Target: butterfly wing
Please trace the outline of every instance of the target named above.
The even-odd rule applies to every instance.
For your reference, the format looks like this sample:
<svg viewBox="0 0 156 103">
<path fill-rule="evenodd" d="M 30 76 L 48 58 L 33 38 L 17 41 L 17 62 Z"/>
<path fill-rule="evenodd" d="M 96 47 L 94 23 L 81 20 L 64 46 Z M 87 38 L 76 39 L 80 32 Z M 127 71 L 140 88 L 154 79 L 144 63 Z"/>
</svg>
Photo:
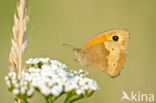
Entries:
<svg viewBox="0 0 156 103">
<path fill-rule="evenodd" d="M 120 72 L 123 67 L 126 60 L 126 52 L 125 47 L 120 44 L 116 42 L 110 41 L 106 41 L 108 42 L 104 42 L 104 44 L 106 48 L 110 53 L 109 54 L 106 58 L 107 58 L 107 63 L 108 65 L 105 71 L 112 77 L 114 77 L 120 74 Z"/>
<path fill-rule="evenodd" d="M 108 66 L 108 59 L 106 58 L 110 53 L 105 47 L 105 45 L 101 42 L 99 43 L 94 45 L 90 47 L 85 49 L 86 50 L 82 50 L 83 53 L 84 51 L 82 59 L 85 59 L 85 64 L 90 66 L 94 67 L 103 71 L 105 71 L 105 70 Z"/>
<path fill-rule="evenodd" d="M 126 59 L 126 47 L 129 37 L 129 33 L 125 30 L 120 30 L 116 29 L 118 30 L 111 30 L 103 33 L 95 37 L 86 43 L 84 47 L 82 49 L 76 50 L 75 51 L 76 56 L 77 54 L 78 60 L 82 65 L 88 65 L 96 68 L 106 72 L 107 73 L 112 77 L 114 77 L 120 74 L 121 69 L 122 69 Z M 119 37 L 119 40 L 117 41 L 112 40 L 112 37 L 115 35 Z"/>
<path fill-rule="evenodd" d="M 126 46 L 128 42 L 129 38 L 129 32 L 127 30 L 123 29 L 113 29 L 111 30 L 106 31 L 102 33 L 101 33 L 98 35 L 90 39 L 82 48 L 82 50 L 86 50 L 85 49 L 90 47 L 98 43 L 106 41 L 112 41 L 112 36 L 115 35 L 119 35 L 117 36 L 121 37 L 119 41 L 117 42 L 120 43 L 124 46 Z"/>
</svg>

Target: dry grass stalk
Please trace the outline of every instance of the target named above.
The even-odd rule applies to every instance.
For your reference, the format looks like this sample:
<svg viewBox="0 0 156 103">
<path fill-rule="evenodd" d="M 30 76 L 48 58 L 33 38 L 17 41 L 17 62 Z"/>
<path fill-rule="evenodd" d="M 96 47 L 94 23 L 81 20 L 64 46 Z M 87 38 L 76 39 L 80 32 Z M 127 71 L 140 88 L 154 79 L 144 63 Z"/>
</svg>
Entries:
<svg viewBox="0 0 156 103">
<path fill-rule="evenodd" d="M 20 0 L 17 6 L 17 14 L 14 14 L 14 19 L 13 32 L 13 36 L 11 40 L 12 44 L 10 52 L 9 62 L 10 66 L 10 71 L 18 73 L 19 77 L 20 76 L 22 69 L 22 59 L 23 53 L 27 46 L 27 42 L 26 37 L 25 38 L 27 28 L 27 24 L 29 20 L 29 18 L 27 14 L 27 0 Z M 21 103 L 21 99 L 18 99 L 18 103 Z"/>
<path fill-rule="evenodd" d="M 29 18 L 27 14 L 27 0 L 20 0 L 20 1 L 17 6 L 17 14 L 14 14 L 14 20 L 13 31 L 12 44 L 10 52 L 9 65 L 10 63 L 10 71 L 14 71 L 15 72 L 19 74 L 17 75 L 20 75 L 22 70 L 22 57 L 23 53 L 27 46 L 27 42 L 26 37 L 25 38 L 27 28 L 27 24 L 29 20 Z"/>
</svg>

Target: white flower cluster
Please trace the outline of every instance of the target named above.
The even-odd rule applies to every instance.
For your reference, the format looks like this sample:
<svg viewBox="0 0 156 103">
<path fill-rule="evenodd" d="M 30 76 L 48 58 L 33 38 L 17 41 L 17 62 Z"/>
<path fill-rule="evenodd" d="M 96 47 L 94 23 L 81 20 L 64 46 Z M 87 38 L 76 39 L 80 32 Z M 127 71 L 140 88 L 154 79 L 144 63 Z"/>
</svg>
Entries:
<svg viewBox="0 0 156 103">
<path fill-rule="evenodd" d="M 67 66 L 64 64 L 63 64 L 56 60 L 51 60 L 48 58 L 36 58 L 34 59 L 28 59 L 30 60 L 26 61 L 27 65 L 31 65 L 30 67 L 29 67 L 27 72 L 22 72 L 21 77 L 19 77 L 13 72 L 9 73 L 8 76 L 5 77 L 8 88 L 16 95 L 23 94 L 29 97 L 30 95 L 31 97 L 34 93 L 34 90 L 37 90 L 42 94 L 46 96 L 58 96 L 66 92 L 75 91 L 77 92 L 75 93 L 79 95 L 81 94 L 85 95 L 86 91 L 88 90 L 95 91 L 99 88 L 96 82 L 96 81 L 86 77 L 87 73 L 82 70 L 78 71 L 78 72 L 73 70 L 67 71 L 66 70 Z M 37 68 L 33 67 L 32 64 L 38 65 L 40 63 L 43 65 L 39 68 Z"/>
<path fill-rule="evenodd" d="M 22 72 L 20 77 L 17 76 L 15 72 L 11 72 L 8 74 L 9 75 L 5 77 L 6 83 L 8 87 L 9 90 L 13 92 L 13 94 L 18 95 L 20 97 L 24 96 L 29 97 L 31 97 L 34 93 L 34 89 L 31 85 L 32 79 L 28 78 L 32 75 L 31 74 L 26 72 Z"/>
<path fill-rule="evenodd" d="M 65 92 L 68 92 L 74 90 L 76 91 L 76 94 L 81 95 L 79 94 L 84 94 L 84 96 L 87 90 L 91 90 L 94 91 L 98 89 L 98 85 L 97 85 L 96 81 L 93 80 L 89 78 L 85 77 L 85 75 L 81 73 L 86 73 L 82 70 L 78 71 L 80 72 L 74 71 L 72 71 L 68 72 L 68 75 L 70 78 L 69 77 L 67 82 L 66 80 L 65 87 Z"/>
<path fill-rule="evenodd" d="M 25 62 L 27 63 L 25 64 L 38 64 L 40 62 L 47 63 L 48 64 L 50 60 L 50 58 L 31 58 Z"/>
</svg>

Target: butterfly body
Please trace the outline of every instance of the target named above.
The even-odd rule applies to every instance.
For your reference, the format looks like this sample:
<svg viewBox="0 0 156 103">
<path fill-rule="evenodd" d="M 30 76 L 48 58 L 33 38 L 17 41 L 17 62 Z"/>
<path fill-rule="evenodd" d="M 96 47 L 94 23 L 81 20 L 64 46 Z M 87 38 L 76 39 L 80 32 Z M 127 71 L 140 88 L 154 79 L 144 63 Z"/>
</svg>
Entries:
<svg viewBox="0 0 156 103">
<path fill-rule="evenodd" d="M 129 32 L 127 32 L 127 30 L 120 29 L 116 29 L 114 30 L 110 30 L 98 35 L 94 37 L 90 40 L 80 49 L 74 49 L 74 52 L 77 57 L 77 61 L 81 63 L 79 64 L 86 66 L 90 66 L 103 71 L 107 73 L 112 77 L 115 77 L 119 75 L 121 70 L 122 69 L 124 64 L 126 60 L 126 48 L 129 38 Z"/>
</svg>

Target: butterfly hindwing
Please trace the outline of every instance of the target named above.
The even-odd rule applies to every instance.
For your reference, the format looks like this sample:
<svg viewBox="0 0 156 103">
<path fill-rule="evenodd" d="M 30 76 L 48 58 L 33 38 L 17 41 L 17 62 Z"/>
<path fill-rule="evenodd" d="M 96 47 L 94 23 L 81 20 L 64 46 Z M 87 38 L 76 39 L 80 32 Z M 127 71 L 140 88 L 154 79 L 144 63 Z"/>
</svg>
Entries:
<svg viewBox="0 0 156 103">
<path fill-rule="evenodd" d="M 110 76 L 114 77 L 120 74 L 121 69 L 123 68 L 123 64 L 125 63 L 125 58 L 126 54 L 125 49 L 122 45 L 116 42 L 112 41 L 106 41 L 108 42 L 104 42 L 106 49 L 111 53 L 107 56 L 108 64 L 108 68 L 107 66 L 106 71 Z"/>
</svg>

